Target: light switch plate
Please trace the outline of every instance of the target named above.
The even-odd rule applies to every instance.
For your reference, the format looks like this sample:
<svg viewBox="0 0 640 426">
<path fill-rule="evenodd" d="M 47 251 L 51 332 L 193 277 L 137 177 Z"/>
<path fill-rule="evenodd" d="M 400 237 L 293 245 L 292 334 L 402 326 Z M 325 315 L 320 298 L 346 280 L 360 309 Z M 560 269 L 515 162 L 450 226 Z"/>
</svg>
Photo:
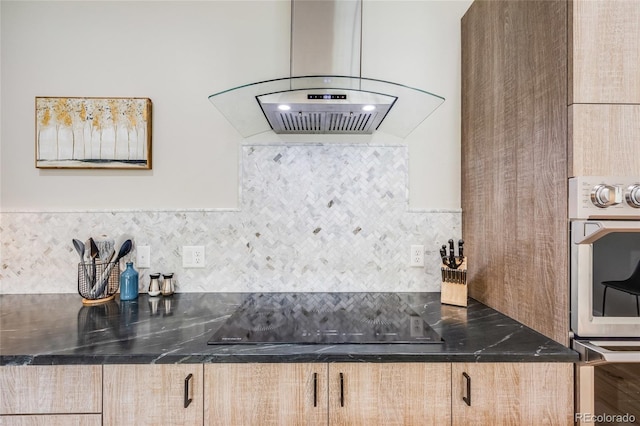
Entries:
<svg viewBox="0 0 640 426">
<path fill-rule="evenodd" d="M 140 269 L 150 268 L 150 246 L 136 246 L 136 266 Z"/>
</svg>

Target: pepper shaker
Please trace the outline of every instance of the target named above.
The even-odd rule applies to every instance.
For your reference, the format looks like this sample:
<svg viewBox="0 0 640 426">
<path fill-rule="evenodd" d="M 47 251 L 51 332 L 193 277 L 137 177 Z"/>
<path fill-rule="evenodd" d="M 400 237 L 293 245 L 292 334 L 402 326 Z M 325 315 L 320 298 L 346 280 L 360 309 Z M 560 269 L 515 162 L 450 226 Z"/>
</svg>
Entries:
<svg viewBox="0 0 640 426">
<path fill-rule="evenodd" d="M 150 274 L 150 283 L 148 292 L 149 296 L 157 296 L 161 293 L 160 288 L 159 278 L 161 274 L 159 273 L 153 273 L 155 274 Z"/>
<path fill-rule="evenodd" d="M 168 274 L 163 274 L 163 278 L 162 291 L 163 296 L 169 296 L 173 294 L 174 292 L 173 277 L 173 273 L 166 273 Z"/>
</svg>

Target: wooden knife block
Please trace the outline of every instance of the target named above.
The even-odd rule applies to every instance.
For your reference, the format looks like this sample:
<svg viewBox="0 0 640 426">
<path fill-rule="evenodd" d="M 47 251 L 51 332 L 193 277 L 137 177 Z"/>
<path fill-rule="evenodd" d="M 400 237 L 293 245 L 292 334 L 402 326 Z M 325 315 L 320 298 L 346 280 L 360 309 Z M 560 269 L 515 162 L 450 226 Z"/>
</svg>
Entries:
<svg viewBox="0 0 640 426">
<path fill-rule="evenodd" d="M 452 269 L 441 263 L 442 280 L 441 295 L 441 303 L 458 306 L 467 307 L 467 297 L 468 293 L 467 288 L 467 258 L 463 256 L 463 262 L 458 269 Z"/>
</svg>

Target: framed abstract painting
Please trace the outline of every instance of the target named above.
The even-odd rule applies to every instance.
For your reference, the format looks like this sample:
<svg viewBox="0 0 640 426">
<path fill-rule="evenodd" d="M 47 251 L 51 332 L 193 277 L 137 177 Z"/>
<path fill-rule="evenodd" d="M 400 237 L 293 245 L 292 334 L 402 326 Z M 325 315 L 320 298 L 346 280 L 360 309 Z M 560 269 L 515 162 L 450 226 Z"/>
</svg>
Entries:
<svg viewBox="0 0 640 426">
<path fill-rule="evenodd" d="M 36 135 L 36 168 L 131 169 L 151 169 L 151 100 L 147 98 L 54 97 L 35 97 Z"/>
</svg>

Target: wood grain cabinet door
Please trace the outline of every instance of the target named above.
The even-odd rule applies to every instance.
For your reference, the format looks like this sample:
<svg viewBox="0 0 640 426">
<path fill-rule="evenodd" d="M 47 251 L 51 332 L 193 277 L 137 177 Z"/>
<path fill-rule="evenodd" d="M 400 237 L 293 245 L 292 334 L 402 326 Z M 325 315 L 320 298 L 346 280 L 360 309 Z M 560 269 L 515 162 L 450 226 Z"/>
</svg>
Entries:
<svg viewBox="0 0 640 426">
<path fill-rule="evenodd" d="M 573 425 L 573 364 L 563 363 L 452 363 L 452 425 L 512 425 L 516 426 L 527 425 Z"/>
<path fill-rule="evenodd" d="M 575 0 L 570 3 L 572 18 L 570 26 L 572 44 L 569 51 L 570 67 L 570 104 L 576 103 L 589 104 L 640 104 L 640 80 L 639 76 L 640 64 L 640 1 L 591 1 Z"/>
<path fill-rule="evenodd" d="M 205 364 L 205 388 L 204 392 L 205 402 L 205 425 L 279 426 L 296 425 L 327 425 L 327 363 L 254 363 L 232 364 Z"/>
<path fill-rule="evenodd" d="M 341 425 L 357 426 L 383 425 L 387 426 L 402 425 L 450 425 L 451 381 L 451 363 L 337 363 L 329 365 L 329 422 L 330 426 Z"/>
<path fill-rule="evenodd" d="M 104 365 L 104 383 L 103 388 L 104 396 L 103 417 L 105 425 L 201 425 L 203 421 L 203 366 L 199 364 L 182 364 L 160 365 Z"/>
<path fill-rule="evenodd" d="M 0 367 L 0 414 L 59 414 L 82 413 L 100 413 L 102 409 L 101 402 L 102 366 L 76 365 L 62 365 L 56 366 L 6 366 Z M 10 421 L 2 418 L 0 424 Z"/>
<path fill-rule="evenodd" d="M 640 169 L 640 104 L 631 105 L 613 104 L 576 104 L 569 107 L 569 145 L 570 149 L 569 176 L 637 176 Z M 637 78 L 640 83 L 640 67 Z"/>
</svg>

